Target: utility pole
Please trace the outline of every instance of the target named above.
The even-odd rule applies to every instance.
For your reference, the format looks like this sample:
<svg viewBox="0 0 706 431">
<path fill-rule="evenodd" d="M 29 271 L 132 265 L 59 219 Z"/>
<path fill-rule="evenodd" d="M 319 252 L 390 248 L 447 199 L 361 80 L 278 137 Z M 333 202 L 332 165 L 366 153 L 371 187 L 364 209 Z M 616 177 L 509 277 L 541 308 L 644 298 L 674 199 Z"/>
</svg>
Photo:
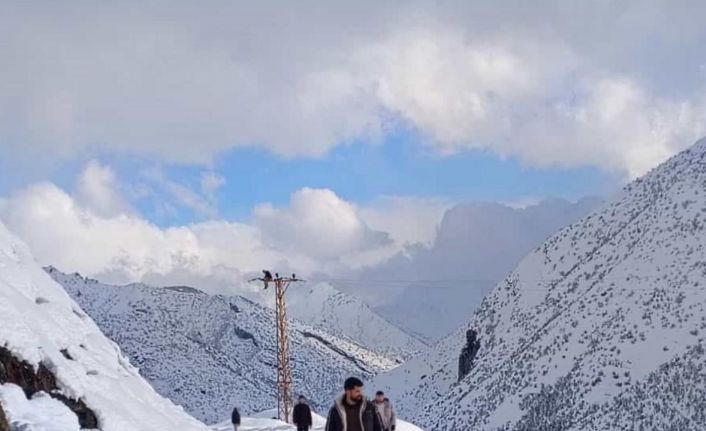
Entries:
<svg viewBox="0 0 706 431">
<path fill-rule="evenodd" d="M 281 277 L 276 273 L 274 278 L 269 271 L 263 270 L 264 277 L 253 279 L 250 281 L 258 280 L 263 281 L 266 290 L 270 282 L 274 282 L 275 288 L 276 332 L 277 342 L 277 398 L 278 418 L 289 424 L 293 398 L 292 395 L 292 371 L 290 358 L 288 330 L 285 295 L 287 290 L 291 283 L 296 282 L 303 282 L 304 280 L 298 279 L 294 273 L 291 277 Z"/>
</svg>

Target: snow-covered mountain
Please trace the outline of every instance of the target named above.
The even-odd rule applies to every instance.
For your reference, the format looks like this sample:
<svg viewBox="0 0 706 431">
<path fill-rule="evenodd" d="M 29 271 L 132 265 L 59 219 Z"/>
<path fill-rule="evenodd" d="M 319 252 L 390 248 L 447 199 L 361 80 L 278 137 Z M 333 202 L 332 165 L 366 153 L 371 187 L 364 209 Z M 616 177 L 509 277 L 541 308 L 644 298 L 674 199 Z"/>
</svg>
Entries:
<svg viewBox="0 0 706 431">
<path fill-rule="evenodd" d="M 426 346 L 423 342 L 408 334 L 389 322 L 374 311 L 363 301 L 351 295 L 342 292 L 327 283 L 319 283 L 310 287 L 306 286 L 299 289 L 290 291 L 288 299 L 288 311 L 291 315 L 299 320 L 323 329 L 332 334 L 350 338 L 358 343 L 384 355 L 403 361 L 422 351 Z"/>
<path fill-rule="evenodd" d="M 546 200 L 523 208 L 515 208 L 499 203 L 484 202 L 460 204 L 446 211 L 439 226 L 436 238 L 430 246 L 413 247 L 389 261 L 362 274 L 360 285 L 387 292 L 390 302 L 376 306 L 375 310 L 402 328 L 430 340 L 437 341 L 465 323 L 487 293 L 515 267 L 521 259 L 559 229 L 578 220 L 600 205 L 598 198 L 585 198 L 575 202 L 559 199 Z M 392 294 L 399 288 L 405 289 L 398 295 Z M 417 316 L 435 316 L 431 318 L 421 319 Z M 405 283 L 401 280 L 416 280 Z"/>
<path fill-rule="evenodd" d="M 639 430 L 706 430 L 706 356 L 704 346 L 706 319 L 706 139 L 627 186 L 621 195 L 584 219 L 557 233 L 520 262 L 519 266 L 485 298 L 469 324 L 421 356 L 377 380 L 377 385 L 388 386 L 403 414 L 432 430 Z"/>
<path fill-rule="evenodd" d="M 207 427 L 185 413 L 182 409 L 156 393 L 121 353 L 117 345 L 106 337 L 86 313 L 35 262 L 26 246 L 7 231 L 4 225 L 0 222 L 0 429 L 33 430 L 80 431 L 79 429 L 99 429 L 103 431 L 152 431 L 159 430 L 208 431 Z"/>
<path fill-rule="evenodd" d="M 119 286 L 103 284 L 76 274 L 69 275 L 48 267 L 48 272 L 95 320 L 102 330 L 118 344 L 158 392 L 184 406 L 189 413 L 208 423 L 219 422 L 237 404 L 245 414 L 261 411 L 275 406 L 276 353 L 274 311 L 242 297 L 211 296 L 190 287 L 153 287 L 142 284 Z M 315 407 L 323 408 L 329 405 L 346 377 L 354 375 L 367 379 L 396 365 L 396 361 L 362 347 L 350 339 L 329 334 L 321 329 L 291 319 L 290 335 L 295 391 L 306 395 Z"/>
</svg>

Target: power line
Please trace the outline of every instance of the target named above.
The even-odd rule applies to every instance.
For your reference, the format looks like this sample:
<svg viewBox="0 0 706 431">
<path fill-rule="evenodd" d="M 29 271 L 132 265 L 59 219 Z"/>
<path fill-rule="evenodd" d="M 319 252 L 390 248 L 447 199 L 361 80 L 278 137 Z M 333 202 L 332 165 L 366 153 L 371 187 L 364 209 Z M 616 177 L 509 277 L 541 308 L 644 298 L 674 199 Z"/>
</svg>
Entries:
<svg viewBox="0 0 706 431">
<path fill-rule="evenodd" d="M 321 278 L 311 281 L 317 283 L 327 282 L 334 285 L 361 286 L 369 286 L 383 288 L 418 288 L 447 290 L 456 287 L 466 290 L 486 290 L 501 284 L 506 280 L 497 280 L 482 278 L 444 279 L 363 279 Z M 540 288 L 534 288 L 529 285 L 540 285 L 549 286 L 570 285 L 575 282 L 586 280 L 612 283 L 612 288 L 639 290 L 651 290 L 659 287 L 651 285 L 616 285 L 617 282 L 646 282 L 662 280 L 663 276 L 655 276 L 635 275 L 620 277 L 601 277 L 588 279 L 580 275 L 572 279 L 559 279 L 533 278 L 522 277 L 520 290 L 527 290 L 546 291 L 546 287 Z M 706 290 L 706 283 L 690 280 L 673 280 L 665 279 L 664 283 L 675 284 L 681 284 L 680 289 Z M 487 286 L 478 286 L 477 283 L 487 284 Z"/>
</svg>

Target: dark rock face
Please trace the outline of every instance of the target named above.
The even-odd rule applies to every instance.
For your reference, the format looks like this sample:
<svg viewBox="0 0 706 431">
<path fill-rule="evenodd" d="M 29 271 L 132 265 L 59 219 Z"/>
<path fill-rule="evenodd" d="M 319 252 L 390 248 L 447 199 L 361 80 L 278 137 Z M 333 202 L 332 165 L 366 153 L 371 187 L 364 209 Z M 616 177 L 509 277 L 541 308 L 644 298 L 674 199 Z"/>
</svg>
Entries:
<svg viewBox="0 0 706 431">
<path fill-rule="evenodd" d="M 459 358 L 459 368 L 458 381 L 462 380 L 465 376 L 469 374 L 473 365 L 473 361 L 477 354 L 480 348 L 480 341 L 477 333 L 475 330 L 469 329 L 466 333 L 467 343 L 463 348 Z"/>
<path fill-rule="evenodd" d="M 74 400 L 64 396 L 59 392 L 54 374 L 41 363 L 36 371 L 30 364 L 29 364 L 14 357 L 10 351 L 4 347 L 0 347 L 0 384 L 11 383 L 20 386 L 23 390 L 28 398 L 39 392 L 45 392 L 55 399 L 59 400 L 77 415 L 81 428 L 98 429 L 98 421 L 95 414 L 86 405 L 82 400 Z M 3 422 L 7 422 L 3 416 L 0 416 L 0 431 L 4 431 Z"/>
<path fill-rule="evenodd" d="M 3 409 L 1 403 L 0 406 L 0 431 L 10 431 L 10 428 L 8 423 Z"/>
</svg>

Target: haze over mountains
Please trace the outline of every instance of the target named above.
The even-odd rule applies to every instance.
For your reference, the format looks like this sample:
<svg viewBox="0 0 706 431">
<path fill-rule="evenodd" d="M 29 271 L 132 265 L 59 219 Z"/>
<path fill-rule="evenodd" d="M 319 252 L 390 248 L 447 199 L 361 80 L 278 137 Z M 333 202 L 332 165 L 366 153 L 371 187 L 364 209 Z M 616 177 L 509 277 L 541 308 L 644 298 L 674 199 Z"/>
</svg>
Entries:
<svg viewBox="0 0 706 431">
<path fill-rule="evenodd" d="M 523 257 L 555 231 L 583 217 L 600 203 L 599 198 L 584 198 L 575 203 L 560 199 L 548 200 L 522 208 L 515 208 L 497 203 L 470 203 L 457 205 L 446 212 L 438 228 L 436 238 L 430 246 L 417 245 L 408 249 L 407 253 L 398 255 L 389 261 L 364 273 L 359 283 L 364 291 L 390 292 L 376 308 L 379 313 L 412 333 L 420 334 L 426 340 L 437 340 L 455 329 L 467 319 L 483 298 Z"/>
</svg>

